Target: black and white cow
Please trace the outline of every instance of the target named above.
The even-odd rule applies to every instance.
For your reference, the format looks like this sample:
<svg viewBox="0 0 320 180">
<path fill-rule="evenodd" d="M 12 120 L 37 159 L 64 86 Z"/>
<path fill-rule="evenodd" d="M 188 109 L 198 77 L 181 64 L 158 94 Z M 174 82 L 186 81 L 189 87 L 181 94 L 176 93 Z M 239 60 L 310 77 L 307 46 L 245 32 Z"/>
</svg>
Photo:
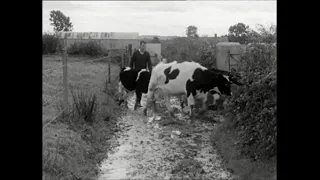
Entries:
<svg viewBox="0 0 320 180">
<path fill-rule="evenodd" d="M 214 68 L 209 68 L 208 70 L 218 73 L 220 73 L 226 77 L 231 84 L 234 84 L 238 86 L 243 86 L 243 84 L 237 80 L 241 79 L 240 78 L 240 76 L 235 73 L 237 72 L 231 72 L 223 70 L 221 70 Z M 215 89 L 208 91 L 211 93 L 209 94 L 213 96 L 213 101 L 211 105 L 210 104 L 211 108 L 216 105 L 216 101 L 220 99 L 222 94 L 220 92 L 217 88 L 213 88 Z M 183 104 L 180 105 L 183 107 Z"/>
<path fill-rule="evenodd" d="M 120 72 L 120 76 L 119 87 L 118 92 L 120 96 L 118 100 L 118 104 L 121 105 L 122 102 L 125 102 L 125 106 L 127 107 L 127 103 L 128 93 L 131 92 L 135 91 L 136 96 L 136 100 L 134 108 L 134 110 L 136 110 L 139 103 L 140 103 L 142 96 L 142 94 L 146 94 L 148 91 L 148 86 L 150 79 L 151 73 L 145 69 L 132 69 L 129 67 L 125 67 L 127 68 L 122 68 Z"/>
<path fill-rule="evenodd" d="M 240 79 L 240 76 L 238 76 L 234 73 L 228 71 L 216 69 L 217 68 L 209 68 L 208 70 L 224 75 L 224 77 L 228 79 L 228 80 L 231 84 L 235 84 L 239 86 L 243 86 L 244 85 L 237 80 Z M 212 104 L 207 104 L 209 105 L 211 109 L 216 105 L 216 101 L 220 99 L 222 94 L 220 92 L 217 87 L 209 91 L 210 96 L 212 96 L 213 102 L 212 100 Z M 181 107 L 184 108 L 184 104 L 187 104 L 187 99 L 186 95 L 181 95 L 179 98 L 179 99 L 181 103 Z M 176 63 L 175 61 L 174 63 Z"/>
<path fill-rule="evenodd" d="M 169 111 L 171 116 L 173 116 L 172 109 L 170 105 L 169 97 L 173 95 L 177 96 L 182 95 L 186 95 L 187 100 L 190 111 L 188 115 L 192 116 L 192 109 L 195 103 L 195 99 L 201 99 L 203 103 L 202 104 L 202 109 L 205 110 L 207 109 L 206 102 L 209 91 L 216 89 L 222 94 L 229 96 L 231 96 L 231 89 L 229 80 L 227 75 L 224 75 L 218 72 L 212 71 L 203 66 L 198 63 L 194 62 L 183 62 L 181 63 L 174 62 L 170 63 L 161 63 L 157 64 L 153 70 L 149 84 L 147 98 L 147 104 L 143 111 L 146 116 L 148 106 L 152 101 L 154 105 L 154 91 L 160 88 L 162 91 L 165 97 L 166 106 Z M 156 106 L 153 106 L 154 111 Z"/>
</svg>

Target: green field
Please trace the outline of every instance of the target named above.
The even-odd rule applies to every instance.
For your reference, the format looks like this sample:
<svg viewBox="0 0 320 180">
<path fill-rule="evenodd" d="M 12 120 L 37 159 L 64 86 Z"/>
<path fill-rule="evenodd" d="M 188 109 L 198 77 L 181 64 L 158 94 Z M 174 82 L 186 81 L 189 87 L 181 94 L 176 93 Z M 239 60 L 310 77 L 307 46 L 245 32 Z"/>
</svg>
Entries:
<svg viewBox="0 0 320 180">
<path fill-rule="evenodd" d="M 68 105 L 69 111 L 74 110 L 73 106 L 74 104 L 71 89 L 75 92 L 80 92 L 86 94 L 89 98 L 88 94 L 96 94 L 97 110 L 95 114 L 95 122 L 91 125 L 84 123 L 83 119 L 73 118 L 72 122 L 62 114 L 58 118 L 54 119 L 67 106 L 63 106 L 63 93 L 62 64 L 62 56 L 53 55 L 48 56 L 43 56 L 43 103 L 49 101 L 49 103 L 43 105 L 43 163 L 44 179 L 59 179 L 66 176 L 75 177 L 80 177 L 93 178 L 97 173 L 98 168 L 96 164 L 103 159 L 108 147 L 106 139 L 110 136 L 111 130 L 111 126 L 107 124 L 112 122 L 107 122 L 103 121 L 108 117 L 112 117 L 115 115 L 114 108 L 115 108 L 112 97 L 106 93 L 106 82 L 108 79 L 108 63 L 105 61 L 99 61 L 89 62 L 95 58 L 83 57 L 68 57 Z M 119 67 L 111 63 L 111 82 L 117 78 L 119 71 Z M 111 91 L 109 87 L 107 91 Z"/>
<path fill-rule="evenodd" d="M 81 57 L 68 57 L 68 81 L 69 87 L 73 87 L 74 89 L 79 90 L 93 92 L 99 92 L 104 90 L 106 81 L 108 80 L 108 64 L 106 61 L 92 62 L 85 62 L 95 58 Z M 55 105 L 59 103 L 63 98 L 63 92 L 62 65 L 62 60 L 61 56 L 53 56 L 43 56 L 43 102 L 54 102 L 43 106 L 43 124 L 48 122 L 57 115 L 60 111 Z M 118 66 L 111 64 L 111 80 L 115 79 L 118 76 L 119 68 Z M 71 93 L 69 88 L 68 92 L 68 96 L 69 104 L 73 103 Z M 58 94 L 54 101 L 52 97 L 56 95 Z"/>
</svg>

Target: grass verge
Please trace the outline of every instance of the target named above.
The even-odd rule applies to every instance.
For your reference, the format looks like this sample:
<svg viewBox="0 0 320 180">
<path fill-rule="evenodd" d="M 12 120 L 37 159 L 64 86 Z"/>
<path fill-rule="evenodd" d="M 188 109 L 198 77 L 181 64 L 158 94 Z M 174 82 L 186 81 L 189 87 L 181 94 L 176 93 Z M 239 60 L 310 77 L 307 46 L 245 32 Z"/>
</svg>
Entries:
<svg viewBox="0 0 320 180">
<path fill-rule="evenodd" d="M 93 179 L 98 175 L 100 162 L 105 158 L 109 148 L 109 140 L 113 134 L 113 130 L 117 116 L 117 112 L 120 113 L 118 108 L 113 103 L 99 102 L 96 94 L 92 94 L 80 91 L 76 92 L 72 91 L 74 100 L 74 104 L 54 122 L 44 129 L 44 138 L 43 165 L 44 179 L 48 180 L 55 179 Z"/>
<path fill-rule="evenodd" d="M 253 161 L 248 157 L 243 156 L 240 152 L 241 152 L 237 145 L 238 141 L 237 137 L 237 132 L 232 128 L 233 126 L 231 120 L 232 116 L 227 116 L 223 122 L 217 126 L 217 130 L 211 136 L 211 140 L 224 160 L 224 164 L 227 170 L 231 171 L 239 180 L 276 180 L 276 160 L 274 159 L 268 161 L 264 161 L 256 160 L 258 161 Z"/>
<path fill-rule="evenodd" d="M 119 116 L 120 110 L 114 102 L 114 98 L 110 96 L 112 89 L 108 89 L 107 93 L 103 93 L 101 90 L 107 76 L 106 69 L 107 66 L 105 62 L 86 62 L 87 57 L 69 57 L 68 60 L 70 67 L 68 70 L 69 85 L 71 86 L 69 96 L 69 105 L 66 110 L 59 117 L 43 128 L 43 180 L 55 180 L 59 179 L 66 180 L 72 179 L 85 180 L 96 179 L 99 172 L 99 165 L 103 159 L 107 158 L 106 155 L 109 150 L 117 119 Z M 44 80 L 44 84 L 49 84 L 52 88 L 45 86 L 43 92 L 44 98 L 52 96 L 62 89 L 61 67 L 61 62 L 59 62 L 59 56 L 43 56 Z M 57 100 L 46 106 L 43 106 L 43 121 L 45 125 L 56 115 L 63 110 L 66 106 L 59 102 L 60 96 L 57 96 Z M 111 72 L 112 82 L 114 77 L 118 74 L 118 70 L 115 65 L 112 65 Z M 54 69 L 54 70 L 44 71 L 47 69 Z"/>
</svg>

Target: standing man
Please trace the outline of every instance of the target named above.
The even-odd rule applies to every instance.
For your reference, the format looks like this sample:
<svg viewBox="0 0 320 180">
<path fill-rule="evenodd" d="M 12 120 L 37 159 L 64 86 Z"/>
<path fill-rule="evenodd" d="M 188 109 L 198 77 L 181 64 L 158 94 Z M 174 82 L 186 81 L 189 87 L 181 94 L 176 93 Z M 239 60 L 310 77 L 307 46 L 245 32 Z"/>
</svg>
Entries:
<svg viewBox="0 0 320 180">
<path fill-rule="evenodd" d="M 152 72 L 152 67 L 150 55 L 145 49 L 146 47 L 146 42 L 144 41 L 140 41 L 140 45 L 139 50 L 135 51 L 132 56 L 130 62 L 130 68 L 139 70 L 142 69 L 147 69 L 147 66 L 150 73 Z M 140 94 L 136 94 L 137 101 L 136 102 L 138 103 L 138 107 L 142 107 L 141 105 L 141 101 L 142 93 L 138 93 Z"/>
</svg>

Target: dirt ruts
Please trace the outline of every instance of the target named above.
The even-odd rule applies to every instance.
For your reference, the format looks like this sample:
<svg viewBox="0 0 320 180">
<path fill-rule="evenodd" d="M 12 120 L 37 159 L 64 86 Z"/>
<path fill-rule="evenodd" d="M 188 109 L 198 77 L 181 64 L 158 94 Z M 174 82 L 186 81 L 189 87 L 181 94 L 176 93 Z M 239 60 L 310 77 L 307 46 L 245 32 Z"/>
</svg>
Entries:
<svg viewBox="0 0 320 180">
<path fill-rule="evenodd" d="M 168 180 L 189 179 L 210 179 L 221 180 L 226 179 L 230 180 L 235 178 L 229 172 L 222 168 L 221 161 L 216 151 L 212 146 L 209 139 L 210 134 L 215 130 L 215 123 L 211 121 L 196 120 L 191 124 L 183 114 L 176 112 L 177 120 L 173 121 L 164 116 L 144 117 L 140 108 L 138 111 L 132 111 L 135 98 L 134 96 L 129 99 L 129 110 L 118 120 L 117 125 L 120 130 L 116 134 L 113 140 L 116 147 L 108 154 L 108 158 L 101 164 L 101 171 L 98 180 L 119 179 L 164 179 Z M 172 98 L 172 104 L 178 108 L 180 103 L 174 98 Z M 146 105 L 144 96 L 142 100 L 142 106 Z M 214 117 L 219 121 L 223 117 Z"/>
</svg>

